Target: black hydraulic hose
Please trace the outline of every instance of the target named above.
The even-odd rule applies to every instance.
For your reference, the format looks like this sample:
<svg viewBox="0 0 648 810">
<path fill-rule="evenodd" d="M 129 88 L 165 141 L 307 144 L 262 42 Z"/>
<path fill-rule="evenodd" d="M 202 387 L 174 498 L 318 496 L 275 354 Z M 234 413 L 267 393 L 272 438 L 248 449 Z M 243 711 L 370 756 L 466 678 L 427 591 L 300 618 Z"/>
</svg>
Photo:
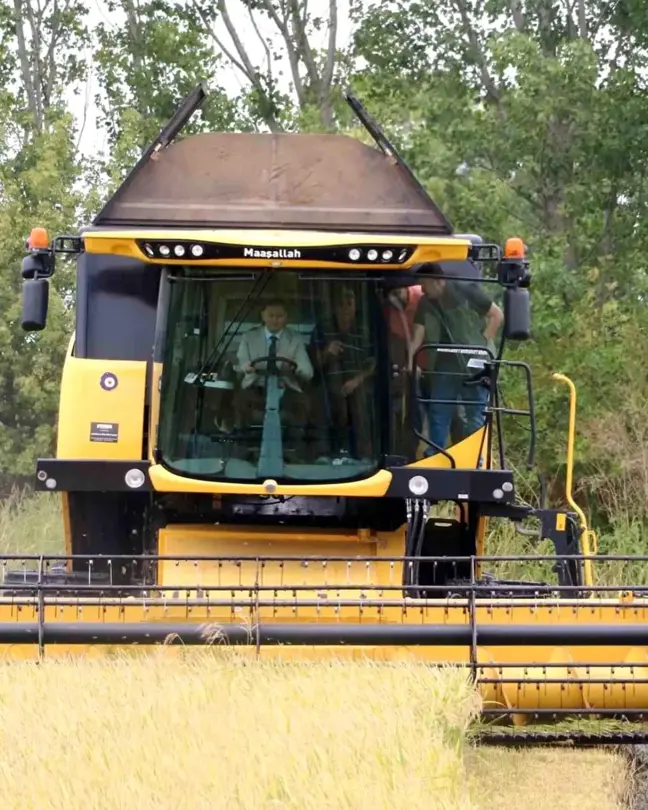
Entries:
<svg viewBox="0 0 648 810">
<path fill-rule="evenodd" d="M 417 525 L 417 531 L 415 553 L 415 558 L 421 558 L 425 535 L 426 521 L 425 507 L 423 502 L 417 502 L 417 510 L 420 516 L 419 521 L 419 525 Z M 420 559 L 416 559 L 414 566 L 415 575 L 413 584 L 420 585 L 419 579 L 420 569 Z"/>
<path fill-rule="evenodd" d="M 407 499 L 406 504 L 407 520 L 405 542 L 405 557 L 407 558 L 413 556 L 413 524 L 415 520 L 415 515 L 413 509 L 413 502 Z M 411 567 L 409 567 L 403 571 L 403 585 L 412 585 L 412 580 L 410 575 Z"/>
<path fill-rule="evenodd" d="M 416 551 L 419 545 L 419 536 L 420 530 L 419 525 L 422 518 L 422 511 L 419 507 L 417 501 L 412 504 L 412 515 L 408 522 L 406 538 L 406 557 L 412 557 L 416 556 Z M 405 580 L 408 585 L 417 585 L 416 580 L 418 572 L 417 563 L 408 562 L 405 574 Z"/>
</svg>

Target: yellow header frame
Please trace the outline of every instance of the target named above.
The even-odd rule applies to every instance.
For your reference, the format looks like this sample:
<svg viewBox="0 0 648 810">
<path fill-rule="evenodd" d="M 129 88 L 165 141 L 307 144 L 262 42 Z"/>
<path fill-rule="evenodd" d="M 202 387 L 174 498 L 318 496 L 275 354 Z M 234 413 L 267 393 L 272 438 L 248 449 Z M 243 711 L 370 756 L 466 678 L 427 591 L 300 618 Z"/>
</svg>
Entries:
<svg viewBox="0 0 648 810">
<path fill-rule="evenodd" d="M 86 253 L 118 255 L 157 265 L 209 267 L 255 267 L 316 268 L 359 270 L 404 270 L 415 265 L 426 262 L 466 260 L 471 243 L 468 239 L 432 236 L 328 232 L 293 230 L 264 230 L 252 229 L 236 230 L 158 228 L 89 230 L 81 234 Z M 411 257 L 402 263 L 368 262 L 347 263 L 321 260 L 258 258 L 196 259 L 192 257 L 156 259 L 145 254 L 136 243 L 141 240 L 187 241 L 243 246 L 252 245 L 263 249 L 323 247 L 366 245 L 374 246 L 399 245 L 415 247 Z"/>
</svg>

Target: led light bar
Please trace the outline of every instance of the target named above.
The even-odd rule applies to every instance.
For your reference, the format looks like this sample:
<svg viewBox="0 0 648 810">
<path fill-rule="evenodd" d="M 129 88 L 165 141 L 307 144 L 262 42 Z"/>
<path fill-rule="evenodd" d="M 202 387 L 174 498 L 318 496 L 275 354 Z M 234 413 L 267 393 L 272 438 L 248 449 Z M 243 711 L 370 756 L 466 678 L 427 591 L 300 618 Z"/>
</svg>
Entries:
<svg viewBox="0 0 648 810">
<path fill-rule="evenodd" d="M 416 246 L 408 245 L 347 245 L 312 247 L 239 245 L 173 240 L 138 240 L 137 245 L 144 255 L 153 260 L 167 261 L 216 260 L 255 259 L 273 261 L 316 261 L 339 264 L 380 264 L 400 265 L 407 261 L 415 251 Z"/>
</svg>

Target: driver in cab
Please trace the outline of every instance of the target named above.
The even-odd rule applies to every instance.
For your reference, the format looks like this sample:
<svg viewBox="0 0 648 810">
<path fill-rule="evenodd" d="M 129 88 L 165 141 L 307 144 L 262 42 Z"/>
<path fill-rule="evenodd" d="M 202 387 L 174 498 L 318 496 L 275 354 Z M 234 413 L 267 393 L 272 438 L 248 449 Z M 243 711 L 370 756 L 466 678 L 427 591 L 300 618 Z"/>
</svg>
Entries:
<svg viewBox="0 0 648 810">
<path fill-rule="evenodd" d="M 304 407 L 306 397 L 300 384 L 313 378 L 313 368 L 307 352 L 305 341 L 298 332 L 286 326 L 287 312 L 285 305 L 279 300 L 274 299 L 267 302 L 261 312 L 262 325 L 248 331 L 242 336 L 237 354 L 237 370 L 244 374 L 241 384 L 244 410 L 250 407 L 263 409 L 265 385 L 268 361 L 254 362 L 262 358 L 277 358 L 276 369 L 280 379 L 280 385 L 284 388 L 283 405 L 293 411 Z M 294 365 L 284 360 L 293 361 Z"/>
</svg>

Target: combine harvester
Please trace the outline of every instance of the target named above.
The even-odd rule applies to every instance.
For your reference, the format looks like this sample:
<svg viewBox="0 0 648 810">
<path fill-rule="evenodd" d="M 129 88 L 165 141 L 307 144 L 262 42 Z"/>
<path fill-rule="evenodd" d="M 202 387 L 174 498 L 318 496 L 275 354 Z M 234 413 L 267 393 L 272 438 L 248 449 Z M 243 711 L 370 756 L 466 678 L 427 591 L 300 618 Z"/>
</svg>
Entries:
<svg viewBox="0 0 648 810">
<path fill-rule="evenodd" d="M 483 698 L 483 715 L 523 734 L 551 719 L 578 715 L 627 718 L 614 739 L 642 738 L 641 713 L 648 710 L 648 604 L 639 589 L 596 584 L 609 560 L 595 556 L 596 539 L 570 493 L 576 396 L 571 380 L 554 374 L 570 395 L 566 509 L 535 508 L 520 501 L 505 453 L 503 422 L 526 420 L 532 464 L 535 427 L 530 368 L 502 356 L 506 342 L 530 338 L 529 266 L 521 240 L 512 237 L 502 248 L 457 233 L 351 91 L 346 99 L 379 148 L 340 135 L 206 133 L 175 139 L 206 96 L 201 85 L 187 98 L 88 228 L 52 239 L 39 227 L 32 231 L 23 265 L 23 328 L 32 331 L 45 329 L 49 286 L 57 255 L 74 255 L 77 263 L 76 326 L 62 375 L 56 457 L 37 461 L 37 488 L 62 496 L 67 552 L 64 558 L 5 559 L 0 612 L 0 654 L 17 658 L 163 643 L 236 645 L 253 655 L 298 658 L 345 656 L 466 666 Z M 500 345 L 449 343 L 453 336 L 427 338 L 408 361 L 385 313 L 393 289 L 441 281 L 469 292 L 492 290 L 501 294 L 503 315 Z M 522 537 L 531 533 L 552 544 L 547 581 L 536 581 L 540 557 L 488 558 L 484 546 L 487 524 L 511 520 Z M 486 398 L 485 422 L 455 421 L 449 447 L 433 444 L 423 414 L 469 416 Z M 525 407 L 504 407 L 499 382 L 503 370 L 520 377 Z M 260 319 L 271 329 L 288 327 L 274 344 Z M 495 577 L 494 569 L 522 571 L 521 577 Z"/>
</svg>

